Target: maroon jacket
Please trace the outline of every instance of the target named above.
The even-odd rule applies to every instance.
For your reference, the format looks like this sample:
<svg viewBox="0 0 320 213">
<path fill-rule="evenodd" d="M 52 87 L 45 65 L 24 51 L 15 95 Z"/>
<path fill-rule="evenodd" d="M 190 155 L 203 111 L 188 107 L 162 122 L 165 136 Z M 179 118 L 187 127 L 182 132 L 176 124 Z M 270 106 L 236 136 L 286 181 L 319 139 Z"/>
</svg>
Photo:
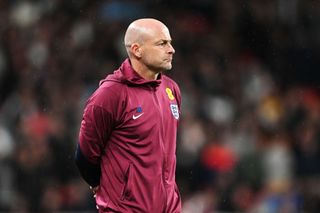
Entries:
<svg viewBox="0 0 320 213">
<path fill-rule="evenodd" d="M 156 81 L 148 81 L 139 76 L 132 68 L 128 58 L 120 68 L 101 82 L 100 86 L 88 100 L 84 113 L 79 136 L 80 149 L 87 160 L 94 164 L 100 164 L 101 175 L 99 188 L 96 194 L 96 202 L 100 212 L 175 213 L 181 212 L 181 200 L 175 180 L 176 162 L 176 146 L 177 128 L 179 119 L 181 99 L 179 88 L 175 82 L 161 73 Z"/>
</svg>

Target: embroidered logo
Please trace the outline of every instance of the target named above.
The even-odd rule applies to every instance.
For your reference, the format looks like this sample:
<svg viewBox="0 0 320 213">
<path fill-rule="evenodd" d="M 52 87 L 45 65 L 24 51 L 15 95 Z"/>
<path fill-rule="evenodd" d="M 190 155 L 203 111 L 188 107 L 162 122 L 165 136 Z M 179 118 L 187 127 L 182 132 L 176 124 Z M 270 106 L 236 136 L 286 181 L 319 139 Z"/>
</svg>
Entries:
<svg viewBox="0 0 320 213">
<path fill-rule="evenodd" d="M 136 113 L 140 113 L 139 114 L 135 114 L 131 117 L 135 120 L 138 119 L 140 117 L 145 113 L 143 111 L 142 113 L 142 108 L 141 106 L 137 107 L 136 112 Z"/>
<path fill-rule="evenodd" d="M 179 118 L 179 114 L 178 105 L 176 104 L 170 104 L 171 111 L 174 117 L 174 118 L 178 120 Z"/>
<path fill-rule="evenodd" d="M 141 113 L 142 111 L 142 107 L 140 106 L 138 106 L 136 110 L 136 113 Z"/>
<path fill-rule="evenodd" d="M 172 93 L 172 90 L 171 89 L 167 87 L 166 90 L 166 92 L 170 100 L 174 100 L 175 98 Z"/>
<path fill-rule="evenodd" d="M 133 115 L 132 117 L 134 120 L 137 119 L 143 115 L 143 113 L 137 115 Z"/>
</svg>

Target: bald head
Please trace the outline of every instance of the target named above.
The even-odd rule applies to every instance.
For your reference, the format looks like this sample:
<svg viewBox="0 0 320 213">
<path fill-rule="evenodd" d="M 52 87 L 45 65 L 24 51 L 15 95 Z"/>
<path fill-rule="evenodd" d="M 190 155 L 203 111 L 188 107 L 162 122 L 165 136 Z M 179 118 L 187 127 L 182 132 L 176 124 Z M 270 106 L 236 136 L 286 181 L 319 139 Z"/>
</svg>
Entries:
<svg viewBox="0 0 320 213">
<path fill-rule="evenodd" d="M 163 23 L 158 20 L 150 18 L 145 18 L 143 19 L 139 19 L 132 22 L 128 27 L 126 31 L 124 39 L 124 43 L 127 49 L 134 43 L 143 44 L 145 40 L 153 36 L 162 31 L 166 31 L 169 33 L 168 29 Z"/>
<path fill-rule="evenodd" d="M 144 78 L 150 80 L 155 80 L 160 72 L 171 69 L 172 65 L 172 61 L 173 55 L 175 51 L 171 43 L 172 41 L 168 28 L 161 22 L 155 19 L 149 18 L 135 20 L 129 25 L 127 30 L 125 34 L 124 41 L 127 52 L 131 63 L 134 70 L 140 74 Z"/>
</svg>

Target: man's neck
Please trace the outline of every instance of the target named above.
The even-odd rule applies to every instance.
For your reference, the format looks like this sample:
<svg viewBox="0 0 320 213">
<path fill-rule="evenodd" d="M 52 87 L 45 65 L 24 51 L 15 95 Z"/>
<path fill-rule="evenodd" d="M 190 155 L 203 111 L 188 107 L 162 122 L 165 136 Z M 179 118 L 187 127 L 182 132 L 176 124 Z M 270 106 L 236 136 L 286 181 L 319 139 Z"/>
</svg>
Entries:
<svg viewBox="0 0 320 213">
<path fill-rule="evenodd" d="M 156 80 L 159 74 L 159 72 L 155 72 L 149 69 L 143 64 L 138 61 L 134 60 L 131 60 L 131 64 L 133 68 L 140 76 L 146 80 Z"/>
</svg>

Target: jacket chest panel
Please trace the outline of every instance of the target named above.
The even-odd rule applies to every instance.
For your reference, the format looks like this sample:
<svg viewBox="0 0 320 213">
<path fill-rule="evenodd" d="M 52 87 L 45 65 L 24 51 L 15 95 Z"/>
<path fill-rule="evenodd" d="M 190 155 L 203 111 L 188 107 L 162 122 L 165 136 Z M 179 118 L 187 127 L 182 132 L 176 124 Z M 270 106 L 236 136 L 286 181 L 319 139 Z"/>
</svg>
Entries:
<svg viewBox="0 0 320 213">
<path fill-rule="evenodd" d="M 175 100 L 170 100 L 165 90 L 160 87 L 157 91 L 153 90 L 147 90 L 139 88 L 130 88 L 127 95 L 126 106 L 123 117 L 124 121 L 120 131 L 127 133 L 129 141 L 143 143 L 162 140 L 162 138 L 172 131 L 167 131 L 172 128 L 176 130 L 177 121 L 172 112 L 172 105 L 177 105 Z"/>
</svg>

